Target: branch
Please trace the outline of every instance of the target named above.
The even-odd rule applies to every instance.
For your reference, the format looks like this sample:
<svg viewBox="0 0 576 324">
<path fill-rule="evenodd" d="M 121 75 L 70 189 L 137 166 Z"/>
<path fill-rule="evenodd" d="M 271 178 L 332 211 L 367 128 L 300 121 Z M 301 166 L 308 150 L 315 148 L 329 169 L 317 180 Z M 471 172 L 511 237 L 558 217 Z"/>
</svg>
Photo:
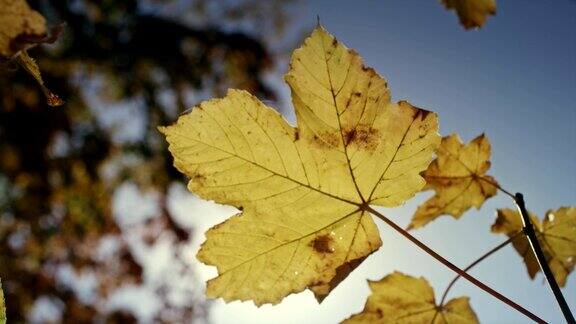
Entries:
<svg viewBox="0 0 576 324">
<path fill-rule="evenodd" d="M 463 269 L 463 271 L 468 272 L 472 268 L 494 253 L 498 251 L 502 248 L 506 246 L 511 242 L 519 235 L 524 232 L 520 231 L 513 235 L 505 241 L 501 243 L 484 254 L 476 260 Z M 443 294 L 440 302 L 440 306 L 444 305 L 445 300 L 450 290 L 456 282 L 461 276 L 460 274 L 457 274 L 450 283 L 445 290 Z"/>
<path fill-rule="evenodd" d="M 440 262 L 478 287 L 526 316 L 536 322 L 541 323 L 546 323 L 545 321 L 521 306 L 483 283 L 467 273 L 428 247 L 401 227 L 396 224 L 385 216 L 368 205 L 363 205 L 363 209 L 369 212 L 380 219 L 415 244 L 421 249 Z"/>
<path fill-rule="evenodd" d="M 531 247 L 551 289 L 564 316 L 567 322 L 572 324 L 576 322 L 562 293 L 549 266 L 536 235 L 528 213 L 526 209 L 522 193 L 516 193 L 514 200 L 522 217 L 523 226 L 523 230 L 528 239 Z"/>
</svg>

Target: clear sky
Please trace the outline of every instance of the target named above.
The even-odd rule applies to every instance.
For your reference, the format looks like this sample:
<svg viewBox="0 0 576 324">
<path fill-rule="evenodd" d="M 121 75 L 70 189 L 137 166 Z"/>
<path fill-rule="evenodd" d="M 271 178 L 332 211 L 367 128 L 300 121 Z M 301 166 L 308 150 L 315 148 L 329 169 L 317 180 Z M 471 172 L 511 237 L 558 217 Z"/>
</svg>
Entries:
<svg viewBox="0 0 576 324">
<path fill-rule="evenodd" d="M 562 0 L 547 1 L 517 0 L 498 1 L 498 12 L 481 31 L 463 31 L 454 12 L 445 11 L 437 0 L 408 1 L 404 0 L 336 1 L 310 1 L 296 18 L 297 30 L 311 30 L 320 14 L 322 24 L 341 41 L 361 54 L 367 63 L 388 79 L 394 100 L 406 99 L 415 105 L 439 113 L 442 135 L 458 132 L 466 142 L 484 131 L 493 144 L 492 174 L 507 190 L 524 192 L 529 209 L 542 217 L 546 210 L 576 204 L 576 1 Z M 369 258 L 319 306 L 309 292 L 286 298 L 281 305 L 257 308 L 249 302 L 225 304 L 220 300 L 214 303 L 212 318 L 216 323 L 335 323 L 361 310 L 369 292 L 365 279 L 379 279 L 395 270 L 417 276 L 425 276 L 440 294 L 454 274 L 381 223 L 383 247 Z M 445 216 L 413 234 L 450 260 L 463 267 L 484 252 L 507 238 L 490 233 L 490 226 L 495 219 L 495 208 L 515 207 L 506 196 L 500 194 L 485 204 L 481 211 L 470 211 L 457 221 Z M 531 282 L 521 258 L 510 246 L 472 270 L 473 275 L 550 322 L 561 323 L 563 319 L 541 274 Z M 452 291 L 451 298 L 467 294 L 482 323 L 518 323 L 529 322 L 525 317 L 462 279 Z M 423 193 L 400 208 L 385 210 L 386 214 L 403 226 L 407 225 L 417 205 L 431 195 Z M 209 205 L 202 205 L 206 226 L 215 224 L 232 211 Z M 576 278 L 572 273 L 564 292 L 572 309 L 576 312 Z M 208 267 L 201 266 L 200 273 L 216 273 Z M 281 107 L 291 119 L 289 103 Z M 285 87 L 281 89 L 287 97 L 289 90 Z"/>
</svg>

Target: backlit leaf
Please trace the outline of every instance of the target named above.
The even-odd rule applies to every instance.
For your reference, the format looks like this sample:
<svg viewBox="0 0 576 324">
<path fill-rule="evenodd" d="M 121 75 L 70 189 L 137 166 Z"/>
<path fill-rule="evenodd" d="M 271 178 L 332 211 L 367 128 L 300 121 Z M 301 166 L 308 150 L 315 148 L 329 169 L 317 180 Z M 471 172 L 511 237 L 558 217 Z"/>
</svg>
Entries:
<svg viewBox="0 0 576 324">
<path fill-rule="evenodd" d="M 455 10 L 463 27 L 467 29 L 482 27 L 488 18 L 488 16 L 496 14 L 496 0 L 442 0 L 442 2 L 446 8 Z"/>
<path fill-rule="evenodd" d="M 310 288 L 320 301 L 365 258 L 380 247 L 381 242 L 378 231 L 371 217 L 365 211 L 368 204 L 391 207 L 401 204 L 421 189 L 426 183 L 419 173 L 426 169 L 439 142 L 436 114 L 412 106 L 406 102 L 392 103 L 386 82 L 372 69 L 365 67 L 360 56 L 340 43 L 319 26 L 293 54 L 286 80 L 290 86 L 298 124 L 297 128 L 291 126 L 275 111 L 244 91 L 230 90 L 225 98 L 206 101 L 179 119 L 175 125 L 160 130 L 166 135 L 177 168 L 191 178 L 187 188 L 201 197 L 237 207 L 243 211 L 206 232 L 207 239 L 198 254 L 199 261 L 218 267 L 219 276 L 208 282 L 207 293 L 209 297 L 221 297 L 225 300 L 253 300 L 255 304 L 276 303 L 289 294 Z"/>
<path fill-rule="evenodd" d="M 542 222 L 534 215 L 530 213 L 531 220 L 543 251 L 556 280 L 560 286 L 565 286 L 567 277 L 573 270 L 576 263 L 576 207 L 563 207 L 554 211 L 550 210 L 546 212 L 546 216 Z M 498 209 L 496 222 L 492 226 L 492 232 L 497 233 L 502 233 L 511 236 L 523 228 L 521 216 L 517 211 L 510 209 Z M 516 250 L 523 258 L 526 265 L 529 276 L 533 279 L 540 269 L 536 258 L 530 247 L 528 240 L 525 236 L 519 236 L 513 241 L 513 245 Z"/>
<path fill-rule="evenodd" d="M 378 281 L 369 281 L 370 288 L 372 293 L 368 298 L 363 311 L 352 316 L 342 323 L 348 324 L 361 323 L 416 323 L 449 324 L 479 323 L 477 318 L 469 303 L 469 297 L 461 297 L 450 300 L 444 305 L 437 305 L 435 301 L 434 290 L 424 278 L 417 278 L 403 274 L 399 272 L 395 272 Z"/>
<path fill-rule="evenodd" d="M 434 189 L 436 194 L 418 208 L 409 226 L 410 229 L 420 228 L 441 215 L 451 215 L 457 219 L 461 217 L 463 213 L 472 207 L 480 208 L 484 201 L 497 193 L 496 182 L 492 177 L 485 175 L 490 166 L 489 160 L 491 148 L 488 140 L 483 133 L 465 146 L 457 134 L 453 134 L 443 138 L 441 144 L 436 152 L 437 157 L 430 165 L 424 174 L 427 184 L 426 189 Z"/>
</svg>

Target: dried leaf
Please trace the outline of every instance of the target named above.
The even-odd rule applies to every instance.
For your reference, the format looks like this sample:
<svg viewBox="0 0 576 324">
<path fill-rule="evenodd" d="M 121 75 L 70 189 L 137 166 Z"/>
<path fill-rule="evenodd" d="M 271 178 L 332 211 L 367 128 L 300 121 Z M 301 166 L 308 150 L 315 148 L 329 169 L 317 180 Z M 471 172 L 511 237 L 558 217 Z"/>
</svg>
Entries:
<svg viewBox="0 0 576 324">
<path fill-rule="evenodd" d="M 342 322 L 346 324 L 361 323 L 413 323 L 452 324 L 479 323 L 477 318 L 469 303 L 469 297 L 461 297 L 450 300 L 444 305 L 436 305 L 434 291 L 427 281 L 423 278 L 417 278 L 403 274 L 399 272 L 395 272 L 378 281 L 368 281 L 372 292 L 368 298 L 363 311 Z"/>
<path fill-rule="evenodd" d="M 558 284 L 563 287 L 566 283 L 567 277 L 574 269 L 576 262 L 576 207 L 563 207 L 554 211 L 550 210 L 546 212 L 546 216 L 543 222 L 530 212 L 529 214 L 544 254 Z M 510 209 L 499 209 L 497 212 L 497 218 L 495 222 L 492 226 L 492 232 L 497 233 L 504 233 L 510 237 L 522 229 L 523 227 L 521 216 L 517 211 Z M 530 247 L 528 240 L 525 236 L 519 236 L 513 241 L 513 245 L 516 250 L 523 258 L 526 265 L 529 276 L 533 279 L 540 269 L 536 258 Z"/>
<path fill-rule="evenodd" d="M 435 189 L 435 195 L 419 207 L 413 217 L 408 229 L 415 229 L 423 226 L 442 215 L 451 215 L 457 219 L 461 217 L 463 213 L 472 207 L 480 208 L 484 201 L 497 193 L 496 182 L 492 177 L 485 175 L 490 166 L 490 143 L 483 133 L 465 146 L 457 134 L 453 134 L 443 138 L 440 146 L 437 151 L 437 158 L 430 165 L 424 174 L 427 184 L 426 189 Z"/>
<path fill-rule="evenodd" d="M 199 261 L 218 267 L 219 277 L 208 281 L 207 292 L 209 297 L 222 297 L 226 300 L 253 300 L 255 304 L 276 303 L 289 294 L 310 288 L 320 301 L 366 257 L 381 246 L 378 230 L 370 216 L 364 211 L 368 203 L 391 207 L 401 204 L 421 189 L 426 181 L 419 175 L 430 163 L 433 151 L 439 143 L 436 115 L 403 102 L 391 103 L 386 82 L 372 69 L 365 67 L 359 55 L 348 49 L 320 26 L 292 56 L 291 67 L 286 79 L 291 88 L 299 128 L 292 127 L 275 111 L 244 91 L 230 90 L 225 98 L 204 102 L 179 119 L 175 125 L 160 130 L 166 135 L 177 168 L 191 178 L 188 188 L 203 198 L 238 207 L 242 212 L 208 231 L 206 240 L 198 254 Z"/>
<path fill-rule="evenodd" d="M 461 23 L 465 29 L 478 28 L 483 26 L 487 20 L 488 16 L 496 14 L 496 0 L 441 0 L 447 10 L 451 9 L 455 10 Z"/>
<path fill-rule="evenodd" d="M 47 104 L 54 107 L 63 105 L 64 101 L 57 96 L 56 94 L 52 93 L 49 89 L 45 87 L 41 74 L 40 70 L 35 60 L 29 56 L 26 51 L 22 51 L 16 56 L 16 60 L 22 68 L 23 68 L 36 80 L 40 87 L 47 100 Z"/>
<path fill-rule="evenodd" d="M 31 9 L 25 0 L 0 0 L 0 55 L 6 58 L 10 58 L 21 50 L 26 48 L 29 44 L 41 41 L 46 37 L 46 23 L 44 17 L 37 12 Z"/>
</svg>

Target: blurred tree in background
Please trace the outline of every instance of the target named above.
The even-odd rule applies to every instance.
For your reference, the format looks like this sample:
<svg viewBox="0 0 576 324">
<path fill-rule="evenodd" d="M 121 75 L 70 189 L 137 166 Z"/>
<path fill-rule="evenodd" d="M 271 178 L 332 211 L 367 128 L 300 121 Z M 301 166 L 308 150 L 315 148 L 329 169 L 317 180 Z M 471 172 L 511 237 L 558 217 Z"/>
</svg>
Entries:
<svg viewBox="0 0 576 324">
<path fill-rule="evenodd" d="M 207 97 L 220 96 L 230 87 L 245 89 L 261 98 L 274 99 L 273 91 L 266 86 L 263 78 L 274 65 L 274 57 L 267 38 L 277 38 L 290 20 L 288 6 L 295 6 L 291 1 L 165 1 L 159 0 L 133 1 L 42 1 L 29 1 L 53 26 L 64 21 L 67 27 L 54 45 L 33 48 L 29 53 L 37 59 L 48 87 L 67 102 L 63 107 L 50 108 L 34 80 L 11 62 L 2 62 L 0 80 L 0 268 L 10 322 L 46 320 L 76 322 L 136 320 L 139 315 L 122 306 L 120 290 L 126 287 L 152 286 L 153 299 L 160 303 L 147 319 L 168 322 L 205 317 L 207 305 L 194 292 L 194 273 L 184 262 L 193 256 L 184 252 L 192 230 L 174 220 L 167 204 L 170 183 L 182 180 L 173 167 L 164 141 L 156 130 L 156 126 L 169 124 L 187 108 Z M 161 237 L 173 243 L 175 260 L 173 276 L 149 283 L 144 254 Z M 131 210 L 115 210 L 114 199 L 123 199 L 120 192 L 144 195 L 158 204 L 145 219 L 127 220 L 121 216 Z M 136 203 L 133 209 L 144 208 Z"/>
</svg>

